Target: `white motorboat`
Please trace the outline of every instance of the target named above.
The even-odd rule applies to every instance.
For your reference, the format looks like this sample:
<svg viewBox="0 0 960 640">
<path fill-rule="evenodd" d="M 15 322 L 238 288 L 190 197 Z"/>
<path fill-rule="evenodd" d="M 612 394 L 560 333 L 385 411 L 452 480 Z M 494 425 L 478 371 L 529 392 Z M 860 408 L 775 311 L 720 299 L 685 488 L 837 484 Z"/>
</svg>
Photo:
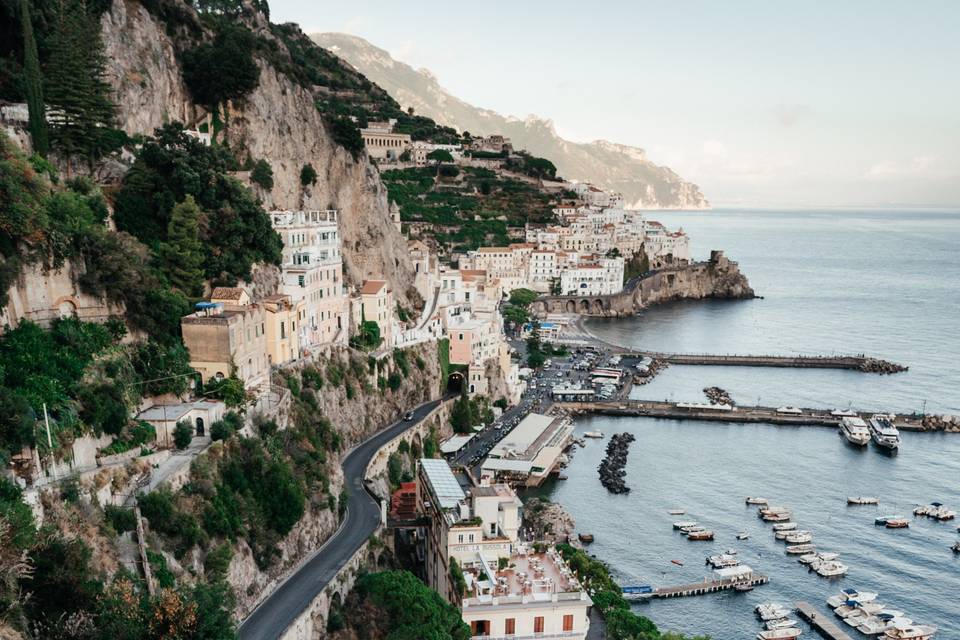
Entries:
<svg viewBox="0 0 960 640">
<path fill-rule="evenodd" d="M 694 526 L 685 527 L 680 529 L 681 534 L 686 535 L 693 533 L 701 532 L 706 530 L 705 527 L 698 525 L 692 525 Z"/>
<path fill-rule="evenodd" d="M 891 640 L 930 640 L 936 633 L 938 627 L 931 625 L 916 625 L 912 623 L 894 623 L 893 628 L 885 630 L 883 638 Z"/>
<path fill-rule="evenodd" d="M 874 592 L 861 592 L 853 588 L 843 588 L 839 594 L 828 598 L 826 602 L 831 608 L 836 609 L 843 605 L 853 605 L 861 603 L 872 603 L 879 595 Z"/>
<path fill-rule="evenodd" d="M 807 554 L 798 558 L 798 562 L 809 565 L 818 562 L 833 561 L 839 559 L 839 554 L 831 552 L 824 552 L 820 553 Z"/>
<path fill-rule="evenodd" d="M 808 531 L 795 531 L 793 532 L 788 532 L 785 538 L 786 542 L 793 544 L 802 544 L 812 542 L 812 533 Z"/>
<path fill-rule="evenodd" d="M 801 630 L 794 627 L 762 631 L 756 636 L 760 640 L 784 640 L 796 638 L 801 635 Z"/>
<path fill-rule="evenodd" d="M 857 497 L 847 497 L 847 505 L 879 505 L 879 498 L 873 497 L 855 496 Z"/>
<path fill-rule="evenodd" d="M 605 435 L 599 431 L 588 431 L 583 434 L 584 437 L 589 438 L 602 439 Z"/>
<path fill-rule="evenodd" d="M 759 614 L 761 619 L 765 622 L 781 619 L 785 618 L 789 616 L 791 612 L 789 610 L 782 608 L 767 611 Z"/>
<path fill-rule="evenodd" d="M 776 540 L 783 541 L 787 538 L 787 536 L 792 534 L 792 531 L 775 531 L 774 536 Z"/>
<path fill-rule="evenodd" d="M 683 509 L 672 509 L 667 512 L 671 515 L 683 515 L 685 514 L 685 510 Z"/>
<path fill-rule="evenodd" d="M 746 532 L 741 532 L 736 536 L 737 540 L 745 540 L 749 539 L 749 534 Z"/>
<path fill-rule="evenodd" d="M 798 525 L 794 522 L 784 522 L 772 525 L 772 529 L 775 531 L 788 531 L 795 530 Z"/>
<path fill-rule="evenodd" d="M 869 421 L 869 428 L 875 444 L 887 450 L 897 450 L 901 443 L 899 432 L 893 423 L 890 415 L 882 414 L 874 414 Z"/>
<path fill-rule="evenodd" d="M 871 615 L 861 609 L 857 609 L 856 611 L 843 618 L 843 622 L 849 626 L 855 628 L 864 623 Z"/>
<path fill-rule="evenodd" d="M 790 511 L 784 511 L 780 512 L 770 512 L 763 515 L 761 517 L 764 521 L 769 522 L 787 522 L 791 520 L 792 514 Z"/>
<path fill-rule="evenodd" d="M 759 497 L 746 497 L 746 505 L 759 505 L 766 506 L 768 503 L 767 499 Z"/>
<path fill-rule="evenodd" d="M 861 418 L 854 416 L 845 416 L 841 418 L 840 428 L 840 432 L 849 443 L 859 446 L 864 446 L 869 443 L 871 436 L 870 430 L 867 425 Z"/>
<path fill-rule="evenodd" d="M 895 624 L 906 622 L 907 623 L 913 623 L 908 619 L 895 616 L 887 612 L 881 612 L 876 615 L 868 617 L 862 624 L 857 627 L 858 631 L 866 635 L 879 635 L 890 629 L 894 628 Z"/>
<path fill-rule="evenodd" d="M 788 546 L 784 549 L 786 553 L 792 555 L 803 555 L 815 552 L 817 548 L 812 544 L 799 544 L 797 545 Z"/>
<path fill-rule="evenodd" d="M 678 530 L 681 529 L 696 526 L 698 522 L 694 521 L 679 521 L 673 523 L 673 528 Z"/>
<path fill-rule="evenodd" d="M 844 575 L 848 572 L 848 566 L 835 560 L 830 561 L 824 561 L 813 564 L 811 568 L 823 577 L 836 577 Z"/>
<path fill-rule="evenodd" d="M 771 630 L 794 627 L 798 625 L 798 621 L 791 618 L 781 618 L 764 623 L 767 630 Z"/>
<path fill-rule="evenodd" d="M 718 555 L 708 556 L 706 559 L 706 563 L 710 565 L 715 569 L 740 565 L 739 559 L 732 555 L 728 554 L 720 554 Z"/>
</svg>

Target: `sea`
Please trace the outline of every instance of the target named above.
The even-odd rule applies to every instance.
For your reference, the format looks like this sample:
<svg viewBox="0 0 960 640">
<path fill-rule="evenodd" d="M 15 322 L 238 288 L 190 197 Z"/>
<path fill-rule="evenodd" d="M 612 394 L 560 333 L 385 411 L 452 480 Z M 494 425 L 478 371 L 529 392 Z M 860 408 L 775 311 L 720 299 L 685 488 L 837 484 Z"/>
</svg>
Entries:
<svg viewBox="0 0 960 640">
<path fill-rule="evenodd" d="M 588 551 L 607 562 L 622 585 L 669 586 L 699 581 L 710 574 L 704 557 L 733 549 L 743 562 L 771 579 L 747 594 L 731 592 L 634 604 L 635 611 L 652 619 L 662 629 L 729 640 L 754 638 L 762 627 L 752 611 L 758 603 L 772 601 L 791 606 L 802 599 L 833 618 L 824 601 L 845 586 L 880 593 L 878 600 L 919 623 L 938 625 L 937 639 L 960 639 L 960 556 L 951 551 L 960 521 L 939 522 L 917 517 L 908 529 L 890 530 L 874 525 L 877 515 L 911 515 L 914 506 L 937 501 L 960 511 L 960 434 L 904 433 L 900 452 L 891 456 L 871 446 L 852 448 L 832 429 L 594 416 L 577 420 L 576 432 L 634 433 L 626 470 L 629 495 L 610 495 L 599 483 L 597 471 L 607 440 L 589 440 L 575 451 L 564 481 L 551 481 L 540 493 L 564 506 L 576 520 L 578 530 L 596 536 Z M 682 227 L 690 236 L 695 259 L 706 259 L 711 249 L 722 249 L 744 271 L 760 298 L 747 301 L 684 301 L 651 308 L 632 318 L 589 321 L 587 329 L 608 342 L 625 346 L 674 352 L 762 354 L 869 354 L 909 366 L 909 372 L 888 376 L 848 371 L 728 367 L 670 366 L 650 384 L 633 389 L 632 398 L 704 402 L 703 387 L 722 386 L 740 404 L 788 405 L 893 412 L 960 413 L 960 210 L 719 210 L 650 214 L 671 228 Z M 824 579 L 797 562 L 744 500 L 755 495 L 791 508 L 801 529 L 811 531 L 818 550 L 838 553 L 850 572 L 840 579 Z M 671 527 L 676 520 L 695 520 L 716 532 L 715 542 L 690 542 Z M 878 496 L 880 506 L 847 506 L 846 496 Z M 685 509 L 684 516 L 668 515 L 670 509 Z M 804 637 L 817 635 L 803 623 Z M 866 638 L 843 624 L 853 638 Z M 737 541 L 739 532 L 749 533 L 749 540 Z"/>
</svg>

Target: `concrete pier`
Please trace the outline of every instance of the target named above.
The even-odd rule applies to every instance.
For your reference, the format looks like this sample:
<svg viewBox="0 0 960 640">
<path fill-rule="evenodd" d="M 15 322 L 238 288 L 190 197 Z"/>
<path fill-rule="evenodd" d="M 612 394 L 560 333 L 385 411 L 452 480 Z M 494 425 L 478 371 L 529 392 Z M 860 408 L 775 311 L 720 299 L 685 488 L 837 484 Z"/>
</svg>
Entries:
<svg viewBox="0 0 960 640">
<path fill-rule="evenodd" d="M 713 580 L 676 586 L 656 588 L 652 593 L 650 597 L 659 598 L 685 597 L 708 594 L 730 589 L 743 584 L 754 586 L 765 584 L 769 582 L 769 577 L 761 574 L 754 574 L 748 579 L 735 579 Z"/>
<path fill-rule="evenodd" d="M 606 415 L 636 416 L 685 420 L 748 423 L 768 423 L 792 426 L 805 426 L 838 427 L 841 417 L 832 415 L 829 409 L 800 408 L 798 413 L 782 413 L 775 407 L 753 406 L 738 406 L 729 410 L 724 410 L 706 405 L 691 406 L 685 403 L 626 400 L 612 400 L 610 401 L 570 402 L 555 403 L 559 406 L 573 413 L 597 413 Z M 921 415 L 897 415 L 894 422 L 898 429 L 910 431 L 924 431 Z M 859 412 L 860 417 L 867 419 L 876 413 L 884 413 L 883 411 Z"/>
<path fill-rule="evenodd" d="M 820 635 L 831 640 L 852 640 L 852 638 L 837 626 L 829 616 L 817 611 L 808 603 L 804 601 L 800 601 L 796 603 L 796 610 L 799 616 L 811 625 Z"/>
<path fill-rule="evenodd" d="M 908 370 L 905 366 L 863 355 L 827 356 L 783 356 L 773 355 L 697 354 L 638 352 L 623 351 L 623 355 L 641 357 L 646 356 L 659 359 L 675 365 L 728 366 L 837 369 L 852 370 L 871 373 L 895 373 Z"/>
</svg>

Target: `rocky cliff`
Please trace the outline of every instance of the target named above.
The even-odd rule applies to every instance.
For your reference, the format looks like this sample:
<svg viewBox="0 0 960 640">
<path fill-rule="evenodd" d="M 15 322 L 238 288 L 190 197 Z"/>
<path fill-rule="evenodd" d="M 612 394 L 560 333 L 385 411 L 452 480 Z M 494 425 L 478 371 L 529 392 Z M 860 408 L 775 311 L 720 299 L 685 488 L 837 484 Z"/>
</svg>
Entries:
<svg viewBox="0 0 960 640">
<path fill-rule="evenodd" d="M 252 158 L 268 160 L 274 172 L 274 187 L 262 195 L 265 208 L 335 208 L 340 210 L 346 281 L 354 285 L 369 277 L 384 277 L 390 282 L 398 300 L 409 305 L 408 292 L 413 281 L 413 271 L 403 238 L 391 223 L 388 200 L 377 170 L 365 159 L 357 160 L 333 141 L 309 91 L 295 82 L 260 58 L 260 84 L 249 96 L 230 105 L 223 142 L 235 149 L 246 149 Z M 118 125 L 129 134 L 151 134 L 156 127 L 175 119 L 189 124 L 206 113 L 194 103 L 183 81 L 177 54 L 180 43 L 170 36 L 164 24 L 154 17 L 139 0 L 114 0 L 101 22 L 109 79 L 118 109 Z M 316 185 L 303 188 L 299 179 L 301 168 L 309 162 L 319 174 Z M 265 33 L 264 24 L 254 26 Z M 185 4 L 183 11 L 192 12 Z"/>
<path fill-rule="evenodd" d="M 448 93 L 430 72 L 423 69 L 417 70 L 392 58 L 389 53 L 358 37 L 340 33 L 311 34 L 314 41 L 341 57 L 383 88 L 405 107 L 413 107 L 415 112 L 463 131 L 484 135 L 499 133 L 511 138 L 515 147 L 552 160 L 564 178 L 591 181 L 603 188 L 621 192 L 632 206 L 639 208 L 698 209 L 709 208 L 709 204 L 697 185 L 685 181 L 669 168 L 658 165 L 648 159 L 643 149 L 601 140 L 588 143 L 574 143 L 560 137 L 549 120 L 533 116 L 523 119 L 504 116 L 496 112 L 471 105 Z"/>
</svg>

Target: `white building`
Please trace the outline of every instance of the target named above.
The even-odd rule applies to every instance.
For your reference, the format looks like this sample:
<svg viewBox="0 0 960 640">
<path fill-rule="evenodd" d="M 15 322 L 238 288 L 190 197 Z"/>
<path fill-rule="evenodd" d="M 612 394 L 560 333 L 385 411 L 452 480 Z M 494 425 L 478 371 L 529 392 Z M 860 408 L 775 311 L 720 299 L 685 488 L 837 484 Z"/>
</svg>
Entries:
<svg viewBox="0 0 960 640">
<path fill-rule="evenodd" d="M 562 271 L 560 275 L 560 290 L 562 295 L 588 296 L 607 295 L 619 292 L 623 288 L 624 265 L 624 258 L 602 258 L 593 262 L 586 262 Z"/>
<path fill-rule="evenodd" d="M 645 238 L 644 243 L 645 251 L 653 267 L 691 261 L 691 256 L 689 246 L 689 238 L 682 229 L 675 232 L 668 231 L 661 223 L 654 221 L 647 221 L 645 227 Z"/>
<path fill-rule="evenodd" d="M 302 303 L 298 327 L 301 348 L 305 350 L 324 345 L 346 343 L 348 338 L 349 305 L 344 286 L 340 231 L 338 225 L 338 212 L 334 210 L 311 210 L 307 211 L 271 211 L 272 226 L 280 235 L 283 243 L 280 292 L 290 296 L 294 304 Z"/>
</svg>

